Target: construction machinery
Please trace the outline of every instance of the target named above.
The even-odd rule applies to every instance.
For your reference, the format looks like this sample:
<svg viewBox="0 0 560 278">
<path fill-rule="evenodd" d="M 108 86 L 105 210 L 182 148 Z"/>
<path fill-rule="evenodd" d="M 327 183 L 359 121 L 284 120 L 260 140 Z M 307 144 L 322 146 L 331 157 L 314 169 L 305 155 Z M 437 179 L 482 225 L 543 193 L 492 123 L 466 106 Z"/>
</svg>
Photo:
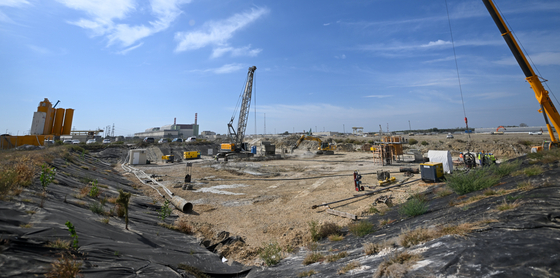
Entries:
<svg viewBox="0 0 560 278">
<path fill-rule="evenodd" d="M 317 154 L 321 154 L 330 155 L 334 154 L 334 150 L 336 150 L 336 145 L 331 143 L 325 142 L 323 142 L 320 138 L 306 135 L 302 135 L 294 145 L 292 148 L 292 152 L 294 151 L 293 150 L 298 148 L 301 143 L 306 140 L 315 141 L 317 141 L 319 145 L 317 149 Z"/>
<path fill-rule="evenodd" d="M 248 157 L 253 155 L 249 150 L 247 144 L 243 142 L 247 124 L 252 93 L 253 81 L 253 76 L 257 66 L 253 66 L 248 69 L 248 73 L 244 91 L 240 94 L 238 105 L 241 101 L 241 105 L 239 109 L 239 114 L 237 128 L 232 127 L 235 117 L 236 107 L 229 123 L 228 124 L 228 137 L 231 142 L 221 144 L 221 147 L 217 155 L 218 158 L 222 157 L 226 158 L 234 155 L 238 157 Z"/>
<path fill-rule="evenodd" d="M 541 81 L 534 71 L 505 22 L 494 4 L 492 0 L 482 0 L 498 28 L 505 41 L 525 75 L 528 82 L 533 90 L 540 105 L 539 113 L 542 113 L 550 136 L 551 141 L 550 143 L 544 142 L 542 146 L 532 148 L 536 151 L 544 149 L 558 148 L 559 142 L 554 133 L 549 121 L 549 118 L 558 133 L 560 130 L 560 115 L 558 112 L 549 96 L 549 92 L 545 90 Z"/>
<path fill-rule="evenodd" d="M 496 135 L 503 135 L 504 133 L 502 130 L 500 133 L 499 129 L 502 128 L 505 132 L 506 130 L 506 128 L 502 126 L 499 126 L 496 130 L 496 131 L 491 133 L 491 134 Z"/>
</svg>

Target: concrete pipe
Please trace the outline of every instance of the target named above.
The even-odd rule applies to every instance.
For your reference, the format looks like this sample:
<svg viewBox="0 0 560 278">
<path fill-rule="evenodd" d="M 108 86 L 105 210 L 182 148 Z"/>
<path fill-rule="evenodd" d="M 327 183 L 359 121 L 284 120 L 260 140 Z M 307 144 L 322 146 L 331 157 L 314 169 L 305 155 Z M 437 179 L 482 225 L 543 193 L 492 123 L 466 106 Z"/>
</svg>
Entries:
<svg viewBox="0 0 560 278">
<path fill-rule="evenodd" d="M 182 198 L 177 196 L 173 196 L 172 200 L 171 198 L 171 203 L 178 209 L 185 213 L 189 213 L 192 212 L 193 207 L 192 203 L 188 202 Z"/>
<path fill-rule="evenodd" d="M 406 172 L 415 173 L 419 173 L 419 168 L 414 168 L 404 167 L 400 167 L 400 172 Z"/>
</svg>

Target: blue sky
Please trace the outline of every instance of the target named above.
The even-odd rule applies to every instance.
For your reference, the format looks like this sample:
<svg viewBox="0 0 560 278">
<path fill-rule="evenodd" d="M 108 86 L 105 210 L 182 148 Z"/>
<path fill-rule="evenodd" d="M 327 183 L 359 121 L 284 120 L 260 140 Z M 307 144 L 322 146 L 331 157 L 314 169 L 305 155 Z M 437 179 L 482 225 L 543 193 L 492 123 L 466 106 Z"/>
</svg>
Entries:
<svg viewBox="0 0 560 278">
<path fill-rule="evenodd" d="M 0 0 L 0 133 L 23 134 L 29 132 L 33 114 L 41 100 L 61 101 L 58 107 L 75 109 L 73 126 L 78 130 L 89 130 L 115 124 L 115 135 L 128 135 L 153 127 L 169 124 L 176 118 L 178 123 L 192 123 L 197 112 L 200 129 L 225 134 L 250 66 L 256 66 L 254 91 L 257 100 L 251 104 L 247 133 L 255 134 L 255 115 L 257 132 L 263 134 L 266 115 L 266 133 L 309 130 L 351 132 L 351 126 L 361 126 L 368 132 L 384 129 L 397 130 L 415 129 L 464 127 L 462 102 L 444 0 L 295 1 L 161 0 L 144 1 L 124 0 Z M 539 106 L 519 67 L 480 0 L 447 0 L 466 111 L 470 127 L 489 127 L 503 125 L 543 125 L 542 115 L 537 112 Z M 560 0 L 497 0 L 496 3 L 553 93 L 560 94 Z"/>
</svg>

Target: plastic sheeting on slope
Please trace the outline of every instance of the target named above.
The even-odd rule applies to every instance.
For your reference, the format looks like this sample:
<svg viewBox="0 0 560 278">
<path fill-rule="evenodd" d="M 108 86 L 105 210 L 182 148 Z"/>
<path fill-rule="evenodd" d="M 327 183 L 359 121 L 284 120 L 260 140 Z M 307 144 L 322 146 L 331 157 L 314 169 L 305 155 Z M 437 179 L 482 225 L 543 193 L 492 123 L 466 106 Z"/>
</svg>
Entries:
<svg viewBox="0 0 560 278">
<path fill-rule="evenodd" d="M 47 196 L 41 208 L 40 185 L 37 181 L 20 195 L 9 201 L 0 201 L 0 264 L 2 277 L 30 277 L 41 276 L 49 271 L 51 263 L 58 258 L 57 254 L 63 250 L 45 247 L 46 243 L 59 239 L 71 241 L 70 233 L 64 223 L 69 220 L 75 227 L 79 242 L 79 248 L 75 254 L 83 263 L 81 272 L 86 277 L 181 277 L 185 275 L 184 271 L 177 268 L 178 264 L 185 264 L 196 268 L 205 273 L 222 277 L 242 277 L 251 269 L 239 264 L 228 265 L 222 262 L 220 256 L 209 251 L 198 243 L 195 237 L 159 226 L 158 208 L 149 197 L 136 195 L 140 192 L 130 187 L 130 183 L 112 171 L 109 166 L 83 157 L 70 164 L 61 160 L 55 160 L 58 184 L 49 184 Z M 113 217 L 109 217 L 109 223 L 105 224 L 101 220 L 106 217 L 92 212 L 90 206 L 104 197 L 116 197 L 118 187 L 133 193 L 129 207 L 129 230 L 125 230 L 124 219 Z M 97 179 L 99 184 L 109 186 L 100 188 L 103 192 L 99 198 L 84 197 L 80 199 L 76 197 L 82 187 L 87 186 L 81 182 L 85 179 Z M 115 205 L 107 202 L 103 207 L 103 211 L 109 211 Z M 178 216 L 166 218 L 166 224 L 171 224 Z M 80 166 L 88 166 L 87 171 Z"/>
</svg>

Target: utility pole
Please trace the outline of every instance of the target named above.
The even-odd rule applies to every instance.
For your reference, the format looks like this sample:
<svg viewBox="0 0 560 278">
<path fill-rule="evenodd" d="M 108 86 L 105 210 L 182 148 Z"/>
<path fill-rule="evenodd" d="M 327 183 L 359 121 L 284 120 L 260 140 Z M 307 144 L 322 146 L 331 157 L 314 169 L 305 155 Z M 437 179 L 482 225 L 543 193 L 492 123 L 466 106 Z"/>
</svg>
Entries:
<svg viewBox="0 0 560 278">
<path fill-rule="evenodd" d="M 410 120 L 408 120 L 409 126 L 409 131 L 411 131 L 411 127 Z"/>
<path fill-rule="evenodd" d="M 343 134 L 345 134 L 345 124 L 343 124 Z"/>
<path fill-rule="evenodd" d="M 264 113 L 264 131 L 263 136 L 266 135 L 266 113 Z"/>
<path fill-rule="evenodd" d="M 314 126 L 316 127 L 316 132 L 318 132 L 317 127 L 318 126 Z"/>
<path fill-rule="evenodd" d="M 389 133 L 389 124 L 387 122 L 387 133 Z"/>
</svg>

